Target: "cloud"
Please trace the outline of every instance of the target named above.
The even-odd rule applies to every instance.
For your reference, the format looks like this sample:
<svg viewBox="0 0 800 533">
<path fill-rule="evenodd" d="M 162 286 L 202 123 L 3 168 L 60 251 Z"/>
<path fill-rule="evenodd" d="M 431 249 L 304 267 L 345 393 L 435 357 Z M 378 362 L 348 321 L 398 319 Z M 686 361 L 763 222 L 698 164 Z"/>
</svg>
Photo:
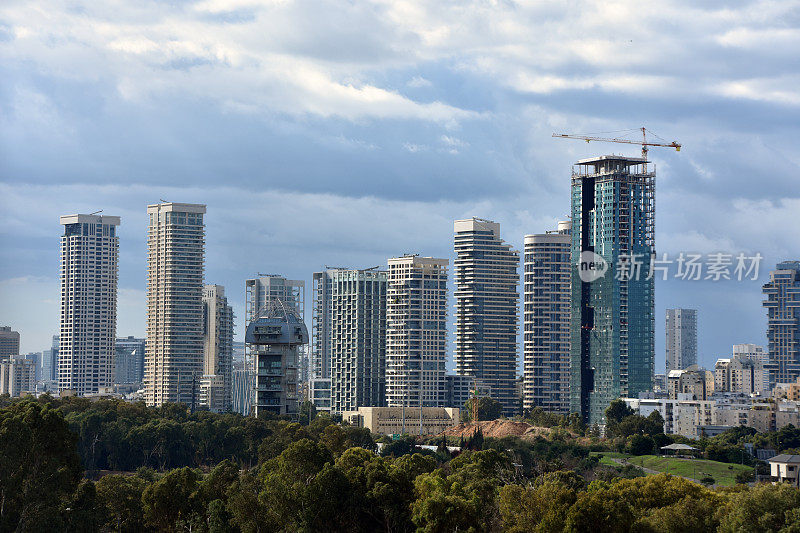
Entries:
<svg viewBox="0 0 800 533">
<path fill-rule="evenodd" d="M 122 291 L 144 290 L 143 206 L 164 196 L 209 203 L 207 279 L 225 283 L 238 301 L 243 278 L 265 268 L 303 279 L 327 261 L 369 267 L 391 254 L 413 251 L 448 256 L 452 219 L 475 215 L 501 221 L 505 238 L 519 248 L 523 234 L 549 230 L 569 212 L 570 165 L 577 160 L 601 152 L 636 154 L 638 147 L 551 139 L 552 132 L 612 132 L 644 126 L 665 138 L 683 143 L 681 153 L 654 147 L 649 154 L 658 172 L 656 241 L 662 251 L 732 249 L 761 251 L 771 262 L 798 256 L 796 175 L 800 169 L 800 101 L 797 96 L 800 31 L 797 0 L 772 1 L 640 3 L 587 1 L 526 3 L 477 0 L 463 2 L 290 0 L 206 0 L 190 2 L 56 0 L 52 2 L 9 0 L 0 9 L 0 279 L 55 279 L 58 269 L 58 214 L 107 208 L 123 216 Z M 37 332 L 36 318 L 52 315 L 41 297 L 48 282 L 14 282 L 6 289 L 26 310 L 3 315 Z M 732 314 L 715 302 L 727 302 L 729 288 L 709 287 L 694 291 L 670 284 L 659 288 L 658 305 L 696 303 L 711 313 Z M 745 295 L 749 310 L 735 318 L 739 334 L 760 343 L 764 333 L 757 287 Z M 125 330 L 141 331 L 141 294 L 127 292 Z M 708 353 L 728 352 L 731 339 L 720 322 L 704 338 Z"/>
</svg>

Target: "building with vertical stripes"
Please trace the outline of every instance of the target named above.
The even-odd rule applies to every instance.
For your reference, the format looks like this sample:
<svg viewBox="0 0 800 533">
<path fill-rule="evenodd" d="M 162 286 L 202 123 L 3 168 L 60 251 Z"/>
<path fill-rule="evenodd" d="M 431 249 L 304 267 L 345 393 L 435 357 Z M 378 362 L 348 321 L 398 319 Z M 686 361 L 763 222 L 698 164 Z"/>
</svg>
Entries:
<svg viewBox="0 0 800 533">
<path fill-rule="evenodd" d="M 375 269 L 359 270 L 338 269 L 330 271 L 330 311 L 329 332 L 331 387 L 331 410 L 337 413 L 356 410 L 361 407 L 378 407 L 386 405 L 386 318 L 387 272 Z"/>
<path fill-rule="evenodd" d="M 204 252 L 205 236 L 204 223 L 205 205 L 181 203 L 159 203 L 146 207 L 149 218 L 148 235 L 147 290 L 147 331 L 144 384 L 146 404 L 157 407 L 168 402 L 181 402 L 191 406 L 197 403 L 204 367 L 203 305 Z"/>
<path fill-rule="evenodd" d="M 109 216 L 76 214 L 59 217 L 64 230 L 61 240 L 61 293 L 60 330 L 58 359 L 58 387 L 60 391 L 73 391 L 78 395 L 93 394 L 113 385 L 117 304 L 118 266 L 118 237 L 116 232 L 120 217 Z"/>
<path fill-rule="evenodd" d="M 519 253 L 500 238 L 500 225 L 492 221 L 474 218 L 463 220 L 456 220 L 454 224 L 454 246 L 456 254 L 454 265 L 455 297 L 455 362 L 457 374 L 472 377 L 478 387 L 488 388 L 492 398 L 501 403 L 505 414 L 510 415 L 519 411 L 521 404 L 516 392 L 518 312 Z"/>
<path fill-rule="evenodd" d="M 523 314 L 524 327 L 523 340 L 524 363 L 523 390 L 523 406 L 527 410 L 537 407 L 549 412 L 564 414 L 569 414 L 570 358 L 571 269 L 570 253 L 571 243 L 570 231 L 571 223 L 567 221 L 558 223 L 558 231 L 524 236 L 524 291 Z"/>
<path fill-rule="evenodd" d="M 448 260 L 414 255 L 388 259 L 388 272 L 386 324 L 386 389 L 387 405 L 391 407 L 442 407 L 446 400 L 445 363 L 446 359 L 447 281 Z"/>
</svg>

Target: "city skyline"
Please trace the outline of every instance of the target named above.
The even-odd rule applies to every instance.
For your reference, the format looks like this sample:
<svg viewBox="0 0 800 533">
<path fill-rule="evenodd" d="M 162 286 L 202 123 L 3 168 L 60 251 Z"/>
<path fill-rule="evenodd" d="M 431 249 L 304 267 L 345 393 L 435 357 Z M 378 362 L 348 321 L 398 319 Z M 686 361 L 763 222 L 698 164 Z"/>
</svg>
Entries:
<svg viewBox="0 0 800 533">
<path fill-rule="evenodd" d="M 793 6 L 747 2 L 725 8 L 680 1 L 665 9 L 582 3 L 571 9 L 509 3 L 464 5 L 403 4 L 321 5 L 311 13 L 292 3 L 266 6 L 246 2 L 230 10 L 214 3 L 153 5 L 142 19 L 139 9 L 90 3 L 75 11 L 60 5 L 37 11 L 35 2 L 9 2 L 0 7 L 1 107 L 5 126 L 0 133 L 0 245 L 0 320 L 23 331 L 23 352 L 44 350 L 56 328 L 57 258 L 54 252 L 59 214 L 102 210 L 122 217 L 118 334 L 144 336 L 144 218 L 141 207 L 162 198 L 207 204 L 217 218 L 208 233 L 208 279 L 226 286 L 237 316 L 245 317 L 241 280 L 263 270 L 306 281 L 326 264 L 372 266 L 405 251 L 450 258 L 451 221 L 477 215 L 501 223 L 508 242 L 521 251 L 523 235 L 545 231 L 568 213 L 569 168 L 577 159 L 627 149 L 551 139 L 552 132 L 591 133 L 646 127 L 683 145 L 681 153 L 653 150 L 650 157 L 659 168 L 657 238 L 659 252 L 761 251 L 768 266 L 798 255 L 800 236 L 789 230 L 800 201 L 793 183 L 800 151 L 794 144 L 800 122 L 800 105 L 785 69 L 794 59 Z M 759 281 L 745 284 L 657 282 L 657 318 L 669 307 L 697 307 L 704 318 L 699 340 L 699 361 L 707 367 L 734 342 L 766 344 L 766 325 L 758 285 L 766 282 L 763 267 Z M 348 20 L 359 40 L 341 39 L 335 21 Z M 664 332 L 656 327 L 657 368 L 663 368 Z M 35 212 L 38 224 L 21 223 Z M 297 24 L 312 31 L 286 32 Z M 741 338 L 725 337 L 733 329 Z"/>
</svg>

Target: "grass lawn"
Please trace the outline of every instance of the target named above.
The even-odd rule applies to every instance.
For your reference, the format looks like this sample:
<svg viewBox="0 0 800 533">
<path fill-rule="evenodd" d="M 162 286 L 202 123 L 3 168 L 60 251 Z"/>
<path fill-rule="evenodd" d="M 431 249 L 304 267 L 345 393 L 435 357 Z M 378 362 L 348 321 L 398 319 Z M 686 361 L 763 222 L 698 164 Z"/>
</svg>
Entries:
<svg viewBox="0 0 800 533">
<path fill-rule="evenodd" d="M 752 467 L 700 459 L 685 459 L 650 455 L 638 456 L 632 456 L 615 452 L 603 452 L 597 454 L 600 458 L 600 464 L 608 466 L 619 466 L 619 464 L 611 460 L 611 458 L 626 459 L 628 463 L 653 470 L 694 479 L 698 481 L 707 475 L 713 477 L 717 485 L 729 486 L 735 484 L 735 476 L 740 472 L 745 471 L 752 472 Z"/>
</svg>

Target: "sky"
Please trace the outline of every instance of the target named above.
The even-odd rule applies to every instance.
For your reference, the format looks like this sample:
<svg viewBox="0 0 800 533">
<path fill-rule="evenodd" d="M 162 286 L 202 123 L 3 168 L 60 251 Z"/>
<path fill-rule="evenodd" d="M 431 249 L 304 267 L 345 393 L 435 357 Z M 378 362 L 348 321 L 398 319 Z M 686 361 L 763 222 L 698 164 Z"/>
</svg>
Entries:
<svg viewBox="0 0 800 533">
<path fill-rule="evenodd" d="M 261 271 L 306 280 L 326 265 L 368 268 L 407 252 L 453 259 L 452 220 L 474 216 L 499 221 L 503 238 L 520 250 L 524 235 L 553 229 L 569 212 L 570 169 L 577 159 L 609 153 L 637 156 L 638 146 L 552 139 L 554 131 L 619 136 L 642 126 L 683 149 L 653 148 L 649 155 L 657 170 L 656 247 L 659 254 L 762 254 L 758 280 L 738 281 L 667 279 L 656 283 L 656 370 L 663 369 L 665 308 L 698 308 L 700 364 L 711 365 L 735 343 L 766 343 L 761 287 L 777 261 L 800 258 L 798 170 L 800 155 L 800 1 L 768 1 L 471 1 L 113 0 L 4 0 L 0 5 L 0 322 L 21 332 L 22 352 L 44 350 L 58 329 L 60 215 L 97 212 L 121 216 L 118 336 L 145 335 L 146 205 L 161 200 L 207 204 L 206 282 L 224 285 L 237 317 L 237 337 L 244 333 L 244 280 Z"/>
</svg>

